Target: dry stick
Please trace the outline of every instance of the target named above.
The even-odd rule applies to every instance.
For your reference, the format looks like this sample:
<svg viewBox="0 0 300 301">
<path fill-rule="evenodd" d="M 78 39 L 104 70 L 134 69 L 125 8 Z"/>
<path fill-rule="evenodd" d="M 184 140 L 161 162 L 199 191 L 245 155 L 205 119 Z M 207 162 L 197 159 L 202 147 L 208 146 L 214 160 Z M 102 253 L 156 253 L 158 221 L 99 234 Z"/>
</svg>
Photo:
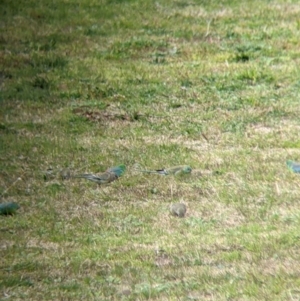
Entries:
<svg viewBox="0 0 300 301">
<path fill-rule="evenodd" d="M 207 28 L 206 33 L 204 37 L 207 37 L 210 33 L 210 25 L 212 21 L 212 19 L 210 19 L 207 23 Z"/>
<path fill-rule="evenodd" d="M 202 137 L 208 142 L 209 142 L 209 140 L 204 133 L 201 133 Z"/>
</svg>

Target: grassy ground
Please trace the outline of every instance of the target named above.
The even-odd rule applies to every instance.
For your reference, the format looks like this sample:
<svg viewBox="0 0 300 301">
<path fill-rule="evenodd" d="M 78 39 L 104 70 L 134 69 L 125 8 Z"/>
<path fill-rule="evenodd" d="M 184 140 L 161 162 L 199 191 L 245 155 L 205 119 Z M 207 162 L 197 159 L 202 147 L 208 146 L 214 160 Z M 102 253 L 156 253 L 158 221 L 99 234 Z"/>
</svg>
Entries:
<svg viewBox="0 0 300 301">
<path fill-rule="evenodd" d="M 38 1 L 17 1 L 1 0 L 0 58 L 2 69 L 0 73 L 1 100 L 0 141 L 0 186 L 1 202 L 14 201 L 22 205 L 15 216 L 0 217 L 0 299 L 6 300 L 300 300 L 300 252 L 299 175 L 291 173 L 284 164 L 287 159 L 300 160 L 300 111 L 299 94 L 300 4 L 296 1 L 215 1 L 136 1 L 106 0 Z M 102 186 L 80 179 L 45 178 L 45 171 L 51 167 L 55 172 L 67 167 L 74 172 L 98 172 L 120 163 L 126 164 L 127 170 L 123 177 L 107 186 Z M 150 169 L 188 163 L 193 169 L 192 175 L 179 177 L 140 174 L 134 168 L 137 163 Z M 188 208 L 186 217 L 182 219 L 170 216 L 168 207 L 175 202 L 184 202 Z"/>
</svg>

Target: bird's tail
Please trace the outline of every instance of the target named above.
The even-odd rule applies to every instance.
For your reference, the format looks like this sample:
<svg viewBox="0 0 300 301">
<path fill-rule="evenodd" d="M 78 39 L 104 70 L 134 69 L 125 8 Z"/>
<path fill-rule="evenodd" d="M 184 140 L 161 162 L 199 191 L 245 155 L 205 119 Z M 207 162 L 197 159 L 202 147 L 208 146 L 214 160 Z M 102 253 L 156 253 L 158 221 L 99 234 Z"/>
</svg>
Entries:
<svg viewBox="0 0 300 301">
<path fill-rule="evenodd" d="M 152 173 L 157 174 L 161 172 L 163 172 L 163 170 L 139 170 L 140 172 L 147 173 Z"/>
<path fill-rule="evenodd" d="M 161 174 L 165 175 L 166 174 L 166 170 L 163 168 L 164 169 L 153 170 L 149 170 L 142 168 L 140 164 L 136 163 L 133 167 L 135 170 L 141 172 L 151 174 Z"/>
<path fill-rule="evenodd" d="M 96 176 L 92 174 L 79 174 L 77 175 L 72 175 L 72 178 L 91 178 Z"/>
</svg>

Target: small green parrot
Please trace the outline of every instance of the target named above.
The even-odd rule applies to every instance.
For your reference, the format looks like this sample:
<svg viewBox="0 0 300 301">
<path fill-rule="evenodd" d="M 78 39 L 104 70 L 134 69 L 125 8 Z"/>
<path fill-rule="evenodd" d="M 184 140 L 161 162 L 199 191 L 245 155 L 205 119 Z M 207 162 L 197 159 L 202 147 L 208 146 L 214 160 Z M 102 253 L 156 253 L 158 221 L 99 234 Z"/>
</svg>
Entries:
<svg viewBox="0 0 300 301">
<path fill-rule="evenodd" d="M 190 166 L 186 165 L 182 165 L 180 166 L 176 166 L 168 168 L 166 168 L 155 170 L 145 170 L 141 169 L 140 171 L 142 172 L 149 173 L 154 173 L 164 175 L 178 175 L 189 174 L 192 172 L 192 168 Z"/>
<path fill-rule="evenodd" d="M 300 173 L 300 163 L 292 161 L 293 160 L 287 160 L 286 162 L 288 169 L 289 169 L 295 173 Z"/>
<path fill-rule="evenodd" d="M 20 207 L 17 203 L 12 202 L 8 202 L 6 203 L 1 203 L 0 206 L 0 215 L 11 215 L 16 213 L 17 209 L 21 208 Z"/>
<path fill-rule="evenodd" d="M 95 182 L 98 184 L 106 184 L 112 182 L 116 180 L 122 175 L 124 174 L 126 168 L 125 165 L 122 164 L 122 165 L 112 167 L 108 169 L 104 172 L 98 175 L 90 174 L 82 174 L 73 176 L 73 178 L 84 178 L 91 181 Z"/>
<path fill-rule="evenodd" d="M 182 217 L 184 217 L 186 213 L 187 209 L 185 204 L 181 203 L 174 203 L 176 204 L 171 204 L 170 209 L 171 214 L 175 216 Z"/>
</svg>

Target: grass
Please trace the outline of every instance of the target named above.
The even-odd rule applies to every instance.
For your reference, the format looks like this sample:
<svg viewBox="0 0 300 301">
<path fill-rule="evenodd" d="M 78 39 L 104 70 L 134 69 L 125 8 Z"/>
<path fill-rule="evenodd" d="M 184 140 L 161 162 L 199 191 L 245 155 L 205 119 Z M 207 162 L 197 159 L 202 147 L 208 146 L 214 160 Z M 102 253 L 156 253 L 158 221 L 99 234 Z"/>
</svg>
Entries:
<svg viewBox="0 0 300 301">
<path fill-rule="evenodd" d="M 0 139 L 0 186 L 1 202 L 16 201 L 21 207 L 15 216 L 0 217 L 0 298 L 4 300 L 295 300 L 300 299 L 299 254 L 299 176 L 290 172 L 284 164 L 287 159 L 300 160 L 299 149 L 300 110 L 299 99 L 299 5 L 297 1 L 137 1 L 27 1 L 25 6 L 19 1 L 2 0 L 1 5 L 0 57 L 2 68 L 0 75 L 1 98 Z M 99 172 L 120 163 L 126 164 L 127 172 L 117 181 L 103 187 L 80 179 L 63 180 L 44 176 L 50 167 L 55 173 L 66 167 L 73 172 Z M 150 169 L 186 164 L 194 168 L 191 175 L 178 177 L 141 174 L 133 168 L 137 163 Z M 181 219 L 171 216 L 168 209 L 171 203 L 183 201 L 188 209 L 186 217 Z"/>
</svg>

